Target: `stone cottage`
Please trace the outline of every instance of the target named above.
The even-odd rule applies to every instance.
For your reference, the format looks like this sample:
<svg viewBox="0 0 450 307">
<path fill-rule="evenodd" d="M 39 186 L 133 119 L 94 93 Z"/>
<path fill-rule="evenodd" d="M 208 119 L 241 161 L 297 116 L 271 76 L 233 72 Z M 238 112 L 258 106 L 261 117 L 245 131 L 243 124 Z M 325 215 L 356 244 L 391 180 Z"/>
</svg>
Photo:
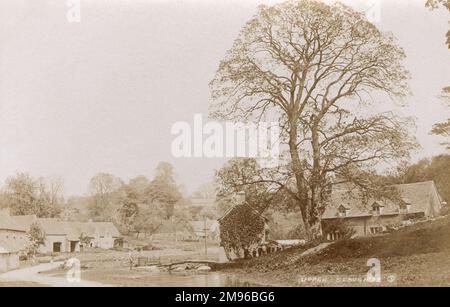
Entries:
<svg viewBox="0 0 450 307">
<path fill-rule="evenodd" d="M 327 207 L 322 217 L 322 225 L 323 235 L 329 240 L 335 240 L 340 238 L 343 234 L 331 225 L 342 223 L 353 231 L 355 236 L 364 236 L 377 234 L 383 232 L 390 226 L 394 226 L 402 224 L 406 220 L 412 220 L 420 218 L 430 218 L 439 216 L 443 201 L 433 181 L 395 185 L 401 200 L 396 202 L 386 199 L 369 199 L 363 202 L 362 194 L 356 189 L 350 189 L 347 187 L 338 187 L 333 189 L 331 200 L 331 205 Z"/>
</svg>

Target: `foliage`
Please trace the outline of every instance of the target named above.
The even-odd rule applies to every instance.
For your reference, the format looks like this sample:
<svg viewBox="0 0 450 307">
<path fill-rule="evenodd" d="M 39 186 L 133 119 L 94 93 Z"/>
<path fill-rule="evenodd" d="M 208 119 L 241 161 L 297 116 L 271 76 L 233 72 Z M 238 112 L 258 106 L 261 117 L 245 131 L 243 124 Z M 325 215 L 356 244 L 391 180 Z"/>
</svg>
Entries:
<svg viewBox="0 0 450 307">
<path fill-rule="evenodd" d="M 450 139 L 450 119 L 446 119 L 448 120 L 445 122 L 435 124 L 431 132 L 433 134 L 442 136 L 445 138 Z M 440 98 L 450 106 L 450 87 L 447 87 L 443 89 L 443 94 Z M 450 142 L 448 141 L 443 143 L 447 148 L 448 149 L 450 149 Z"/>
<path fill-rule="evenodd" d="M 334 220 L 328 220 L 322 224 L 322 230 L 325 235 L 329 233 L 339 233 L 339 239 L 349 239 L 353 237 L 357 231 L 353 228 L 348 226 L 348 225 L 344 219 L 336 219 Z"/>
<path fill-rule="evenodd" d="M 91 179 L 89 187 L 90 196 L 89 199 L 89 218 L 99 221 L 109 221 L 114 222 L 123 233 L 128 234 L 135 232 L 138 237 L 141 232 L 150 235 L 162 224 L 163 220 L 168 219 L 174 215 L 174 204 L 183 199 L 175 180 L 172 164 L 162 162 L 157 165 L 154 178 L 151 182 L 144 176 L 138 176 L 129 180 L 128 184 L 124 183 L 121 179 L 111 174 L 105 173 L 98 173 Z"/>
<path fill-rule="evenodd" d="M 164 218 L 165 213 L 158 206 L 152 205 L 146 205 L 139 208 L 139 213 L 136 217 L 134 221 L 134 229 L 137 237 L 142 233 L 146 235 L 151 235 L 163 224 Z"/>
<path fill-rule="evenodd" d="M 177 184 L 174 177 L 173 166 L 166 162 L 160 162 L 157 167 L 155 177 L 150 183 L 146 191 L 147 201 L 148 204 L 158 204 L 164 212 L 165 218 L 170 218 L 173 214 L 174 206 L 182 197 Z"/>
<path fill-rule="evenodd" d="M 90 239 L 87 234 L 83 232 L 82 234 L 81 232 L 79 239 L 79 243 L 85 246 L 86 246 L 90 243 Z"/>
<path fill-rule="evenodd" d="M 282 187 L 279 183 L 275 184 L 271 180 L 267 179 L 268 175 L 266 170 L 260 168 L 255 158 L 233 158 L 226 163 L 221 169 L 216 172 L 216 182 L 218 189 L 219 198 L 223 198 L 224 196 L 231 195 L 241 192 L 245 192 L 245 199 L 248 204 L 259 211 L 262 212 L 272 204 L 276 196 L 282 191 Z"/>
<path fill-rule="evenodd" d="M 221 245 L 224 249 L 227 257 L 230 261 L 232 258 L 232 254 L 239 258 L 247 257 L 252 254 L 252 250 L 258 247 L 264 233 L 265 223 L 263 218 L 252 208 L 248 205 L 239 205 L 234 207 L 234 209 L 229 212 L 229 214 L 219 221 Z"/>
<path fill-rule="evenodd" d="M 429 159 L 423 159 L 412 165 L 404 165 L 394 174 L 389 177 L 384 177 L 383 180 L 387 183 L 401 184 L 402 183 L 412 183 L 424 181 L 433 180 L 435 183 L 439 192 L 446 202 L 450 204 L 450 188 L 449 184 L 450 180 L 450 155 L 442 154 Z"/>
<path fill-rule="evenodd" d="M 36 215 L 39 217 L 54 217 L 58 215 L 61 210 L 60 206 L 62 202 L 61 190 L 62 184 L 59 180 L 55 180 L 48 183 L 42 178 L 36 179 L 25 173 L 19 173 L 14 177 L 9 177 L 6 181 L 6 185 L 4 194 L 5 202 L 10 208 L 13 215 Z"/>
<path fill-rule="evenodd" d="M 269 221 L 268 223 L 270 231 L 270 235 L 271 239 L 303 239 L 306 237 L 305 232 L 303 225 L 298 222 L 301 218 L 301 213 L 298 211 L 291 212 L 291 211 L 286 212 L 279 209 L 273 209 L 265 212 L 265 216 L 267 217 Z"/>
<path fill-rule="evenodd" d="M 215 198 L 217 193 L 217 189 L 218 189 L 215 183 L 216 182 L 209 182 L 202 184 L 192 195 L 192 197 L 197 198 L 207 199 L 211 199 Z"/>
<path fill-rule="evenodd" d="M 132 193 L 134 198 L 135 198 L 138 203 L 145 203 L 146 201 L 146 191 L 150 183 L 150 181 L 144 176 L 140 175 L 129 180 L 128 187 L 130 191 L 128 192 Z"/>
<path fill-rule="evenodd" d="M 414 140 L 410 138 L 408 129 L 411 125 L 411 119 L 402 119 L 390 113 L 372 114 L 366 106 L 375 102 L 371 94 L 376 92 L 387 98 L 401 98 L 409 94 L 408 82 L 409 74 L 402 65 L 405 55 L 391 34 L 382 33 L 361 14 L 342 4 L 328 5 L 318 1 L 303 0 L 285 2 L 272 6 L 259 6 L 257 13 L 244 25 L 233 45 L 221 62 L 211 85 L 212 104 L 210 114 L 213 118 L 244 121 L 249 120 L 258 121 L 265 116 L 277 116 L 282 132 L 282 141 L 289 149 L 287 162 L 283 170 L 280 166 L 274 179 L 270 172 L 263 182 L 277 185 L 294 199 L 302 212 L 303 223 L 310 239 L 319 233 L 320 218 L 326 204 L 326 196 L 332 182 L 332 177 L 353 174 L 348 169 L 368 170 L 380 162 L 404 159 L 415 146 Z M 262 182 L 260 178 L 254 182 L 258 185 Z"/>
<path fill-rule="evenodd" d="M 427 0 L 426 5 L 428 7 L 431 9 L 437 9 L 441 5 L 450 11 L 450 0 Z M 446 43 L 447 43 L 448 48 L 450 49 L 450 30 L 449 30 L 446 35 L 447 39 Z"/>
<path fill-rule="evenodd" d="M 124 187 L 125 193 L 125 197 L 121 201 L 121 205 L 119 209 L 118 208 L 119 213 L 118 222 L 119 227 L 122 233 L 127 234 L 131 233 L 135 228 L 135 220 L 139 214 L 138 199 L 137 201 L 138 196 L 135 190 L 129 187 Z"/>
<path fill-rule="evenodd" d="M 90 200 L 89 209 L 91 218 L 97 221 L 115 221 L 117 212 L 120 205 L 120 200 L 123 192 L 121 189 L 123 183 L 121 179 L 111 174 L 105 173 L 98 173 L 90 180 L 89 189 L 91 197 Z"/>
<path fill-rule="evenodd" d="M 29 241 L 28 248 L 28 253 L 34 255 L 38 251 L 39 247 L 40 246 L 45 244 L 45 233 L 43 229 L 39 223 L 35 222 L 30 226 L 29 232 L 28 230 L 27 235 Z"/>
<path fill-rule="evenodd" d="M 440 135 L 450 140 L 450 118 L 446 122 L 438 123 L 433 126 L 432 133 L 438 135 Z M 431 9 L 438 9 L 441 5 L 444 7 L 450 12 L 450 0 L 428 0 L 425 5 Z M 450 87 L 445 87 L 442 91 L 442 96 L 440 97 L 450 105 Z M 450 50 L 450 30 L 446 33 L 447 39 L 446 43 Z M 450 142 L 447 142 L 442 143 L 450 150 Z"/>
</svg>

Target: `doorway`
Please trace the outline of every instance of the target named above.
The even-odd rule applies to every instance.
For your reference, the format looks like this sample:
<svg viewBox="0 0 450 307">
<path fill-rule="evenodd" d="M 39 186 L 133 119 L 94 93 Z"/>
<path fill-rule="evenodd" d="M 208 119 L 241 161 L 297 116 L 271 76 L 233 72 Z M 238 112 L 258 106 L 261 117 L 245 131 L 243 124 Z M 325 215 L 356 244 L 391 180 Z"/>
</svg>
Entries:
<svg viewBox="0 0 450 307">
<path fill-rule="evenodd" d="M 57 252 L 57 253 L 61 252 L 61 244 L 63 243 L 59 242 L 54 242 L 53 245 L 53 252 Z"/>
<path fill-rule="evenodd" d="M 77 245 L 78 241 L 70 241 L 70 252 L 75 252 L 76 250 Z"/>
</svg>

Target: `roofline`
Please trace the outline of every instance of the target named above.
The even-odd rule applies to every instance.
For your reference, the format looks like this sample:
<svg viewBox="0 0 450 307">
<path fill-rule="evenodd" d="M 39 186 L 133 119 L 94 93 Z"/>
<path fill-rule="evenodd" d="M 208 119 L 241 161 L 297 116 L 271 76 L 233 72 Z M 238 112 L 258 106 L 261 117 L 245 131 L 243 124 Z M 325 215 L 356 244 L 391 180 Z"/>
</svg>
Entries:
<svg viewBox="0 0 450 307">
<path fill-rule="evenodd" d="M 268 221 L 268 218 L 266 217 L 260 212 L 250 205 L 245 201 L 244 203 L 240 204 L 234 205 L 225 212 L 221 217 L 217 219 L 217 222 L 219 222 L 229 214 L 235 207 L 239 206 L 244 205 L 248 207 L 253 211 L 263 218 L 266 221 Z"/>
<path fill-rule="evenodd" d="M 367 217 L 372 217 L 375 215 L 352 215 L 354 216 L 336 217 L 322 217 L 321 221 L 322 220 L 326 220 L 339 219 L 356 218 Z M 392 213 L 380 214 L 376 215 L 377 217 L 384 216 L 391 216 L 402 215 L 406 213 L 400 213 L 400 212 L 398 213 Z M 417 211 L 413 212 L 407 212 L 406 215 L 409 214 L 426 213 L 423 211 Z"/>
<path fill-rule="evenodd" d="M 1 228 L 0 226 L 0 230 L 6 230 L 20 232 L 25 232 L 25 233 L 28 231 L 24 230 L 15 229 L 5 228 Z"/>
</svg>

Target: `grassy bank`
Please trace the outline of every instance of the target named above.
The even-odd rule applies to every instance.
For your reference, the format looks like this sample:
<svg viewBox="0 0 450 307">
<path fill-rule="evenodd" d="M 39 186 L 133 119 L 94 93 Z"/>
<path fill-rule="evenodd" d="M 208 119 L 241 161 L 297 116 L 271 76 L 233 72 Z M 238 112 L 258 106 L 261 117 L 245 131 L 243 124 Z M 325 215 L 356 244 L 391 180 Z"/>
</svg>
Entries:
<svg viewBox="0 0 450 307">
<path fill-rule="evenodd" d="M 427 285 L 446 286 L 450 285 L 450 219 L 447 217 L 439 220 L 427 222 L 411 226 L 389 235 L 340 241 L 313 255 L 301 257 L 304 248 L 294 248 L 275 255 L 270 255 L 259 258 L 242 261 L 233 267 L 226 269 L 225 272 L 236 274 L 251 282 L 259 281 L 260 284 L 296 286 L 316 286 L 331 285 L 335 286 L 350 285 L 370 285 L 359 279 L 365 277 L 369 269 L 366 262 L 371 258 L 378 258 L 381 263 L 382 276 L 388 278 L 381 285 L 414 286 L 423 286 Z"/>
</svg>

